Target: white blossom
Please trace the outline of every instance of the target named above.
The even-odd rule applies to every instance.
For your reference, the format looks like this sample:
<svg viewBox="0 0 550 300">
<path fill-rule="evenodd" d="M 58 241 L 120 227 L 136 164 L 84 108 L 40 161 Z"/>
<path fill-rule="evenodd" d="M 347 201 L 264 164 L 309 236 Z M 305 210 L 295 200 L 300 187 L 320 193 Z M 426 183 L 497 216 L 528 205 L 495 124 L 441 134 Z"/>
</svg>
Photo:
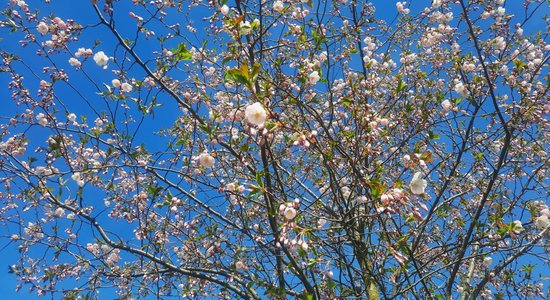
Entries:
<svg viewBox="0 0 550 300">
<path fill-rule="evenodd" d="M 100 51 L 96 53 L 93 58 L 97 65 L 100 66 L 105 66 L 107 65 L 109 61 L 109 57 L 102 51 Z"/>
<path fill-rule="evenodd" d="M 49 30 L 49 28 L 47 24 L 43 22 L 40 22 L 37 27 L 37 30 L 43 35 L 45 35 Z"/>
<path fill-rule="evenodd" d="M 54 212 L 54 216 L 55 216 L 59 218 L 63 217 L 65 214 L 65 210 L 62 208 L 61 207 L 57 208 Z"/>
<path fill-rule="evenodd" d="M 534 223 L 537 228 L 537 229 L 542 230 L 547 229 L 545 228 L 550 227 L 550 219 L 545 215 L 541 215 L 535 219 Z"/>
<path fill-rule="evenodd" d="M 241 270 L 245 269 L 245 264 L 241 261 L 237 261 L 235 265 L 235 266 L 237 270 Z"/>
<path fill-rule="evenodd" d="M 308 80 L 309 84 L 314 85 L 320 80 L 320 77 L 318 71 L 312 71 L 308 76 Z"/>
<path fill-rule="evenodd" d="M 505 46 L 506 48 L 506 43 L 504 39 L 504 37 L 498 36 L 494 39 L 494 43 L 495 42 L 497 48 L 500 50 L 504 50 Z"/>
<path fill-rule="evenodd" d="M 101 118 L 96 118 L 94 122 L 95 122 L 96 127 L 100 128 L 101 127 L 103 126 L 104 122 Z"/>
<path fill-rule="evenodd" d="M 121 86 L 121 83 L 119 79 L 113 79 L 111 82 L 113 87 L 117 88 Z"/>
<path fill-rule="evenodd" d="M 81 62 L 77 59 L 73 57 L 71 57 L 68 62 L 69 62 L 70 65 L 74 67 L 79 67 L 81 66 Z"/>
<path fill-rule="evenodd" d="M 44 127 L 48 124 L 48 120 L 45 114 L 41 113 L 40 113 L 38 114 L 37 114 L 36 118 L 39 124 Z"/>
<path fill-rule="evenodd" d="M 248 122 L 254 125 L 261 126 L 264 124 L 267 118 L 267 113 L 265 109 L 261 103 L 257 102 L 256 102 L 246 107 L 245 112 L 245 117 Z"/>
<path fill-rule="evenodd" d="M 517 220 L 513 221 L 514 226 L 517 231 L 519 231 L 523 230 L 522 222 L 520 220 Z"/>
<path fill-rule="evenodd" d="M 84 186 L 84 182 L 85 183 L 81 176 L 82 175 L 78 172 L 75 172 L 71 177 L 75 182 L 76 180 L 77 185 L 81 187 Z"/>
<path fill-rule="evenodd" d="M 224 15 L 225 15 L 229 12 L 229 8 L 228 6 L 224 4 L 220 9 L 220 12 Z"/>
<path fill-rule="evenodd" d="M 420 172 L 416 172 L 413 177 L 410 184 L 410 188 L 413 194 L 418 195 L 423 194 L 425 189 L 427 186 L 427 181 L 423 179 L 423 174 Z"/>
<path fill-rule="evenodd" d="M 122 83 L 121 88 L 122 91 L 127 93 L 131 92 L 133 88 L 132 85 L 126 82 L 124 83 Z"/>
<path fill-rule="evenodd" d="M 242 35 L 247 35 L 251 32 L 252 28 L 252 27 L 249 21 L 241 21 L 240 26 L 240 31 Z"/>
<path fill-rule="evenodd" d="M 362 195 L 358 197 L 357 197 L 356 201 L 358 202 L 356 203 L 366 203 L 368 202 L 368 198 L 366 196 Z"/>
<path fill-rule="evenodd" d="M 289 206 L 287 207 L 286 207 L 283 214 L 284 216 L 287 220 L 291 220 L 295 218 L 297 214 L 296 210 L 293 207 Z"/>
<path fill-rule="evenodd" d="M 279 12 L 281 12 L 284 8 L 284 3 L 281 1 L 275 1 L 273 5 L 273 10 Z"/>
<path fill-rule="evenodd" d="M 464 96 L 465 95 L 466 95 L 468 91 L 462 82 L 459 81 L 455 83 L 454 90 L 458 93 Z"/>
<path fill-rule="evenodd" d="M 444 100 L 441 104 L 443 111 L 446 112 L 450 111 L 452 108 L 452 103 L 448 100 Z"/>
<path fill-rule="evenodd" d="M 206 168 L 210 168 L 214 165 L 215 161 L 215 158 L 207 152 L 203 152 L 199 157 L 199 163 L 202 167 Z"/>
<path fill-rule="evenodd" d="M 77 117 L 76 114 L 72 113 L 70 113 L 67 117 L 69 121 L 74 122 L 75 122 Z"/>
</svg>

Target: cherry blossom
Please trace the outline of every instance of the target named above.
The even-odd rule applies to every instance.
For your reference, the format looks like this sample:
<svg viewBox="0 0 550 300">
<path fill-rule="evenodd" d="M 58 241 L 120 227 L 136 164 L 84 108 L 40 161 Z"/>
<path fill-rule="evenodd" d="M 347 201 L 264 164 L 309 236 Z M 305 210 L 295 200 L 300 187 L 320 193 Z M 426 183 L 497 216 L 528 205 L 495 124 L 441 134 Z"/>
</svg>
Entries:
<svg viewBox="0 0 550 300">
<path fill-rule="evenodd" d="M 537 217 L 534 222 L 537 228 L 542 230 L 547 228 L 550 227 L 550 220 L 548 216 L 546 215 L 542 215 L 538 217 Z"/>
<path fill-rule="evenodd" d="M 206 152 L 203 152 L 199 157 L 199 162 L 202 167 L 207 168 L 212 168 L 215 162 L 215 158 L 213 156 Z"/>
<path fill-rule="evenodd" d="M 257 102 L 255 102 L 255 103 L 248 105 L 245 110 L 245 117 L 247 121 L 251 124 L 258 126 L 263 126 L 265 122 L 267 119 L 267 112 L 261 103 Z"/>
<path fill-rule="evenodd" d="M 105 66 L 107 65 L 109 61 L 109 57 L 102 51 L 98 51 L 93 57 L 94 60 L 98 66 Z"/>
<path fill-rule="evenodd" d="M 308 76 L 308 81 L 310 85 L 314 85 L 319 81 L 320 77 L 318 71 L 312 71 Z"/>
<path fill-rule="evenodd" d="M 447 112 L 451 110 L 452 108 L 452 103 L 448 100 L 444 100 L 441 104 L 441 106 L 444 112 Z"/>
<path fill-rule="evenodd" d="M 5 259 L 20 292 L 57 298 L 116 297 L 126 299 L 182 297 L 192 299 L 431 299 L 436 298 L 491 299 L 505 294 L 527 299 L 544 298 L 543 268 L 521 269 L 522 261 L 544 267 L 549 233 L 547 151 L 550 144 L 547 76 L 550 46 L 545 36 L 544 1 L 495 1 L 437 0 L 419 2 L 278 0 L 274 1 L 127 1 L 38 1 L 6 0 L 0 22 L 5 46 L 0 52 L 5 98 L 0 120 L 0 221 L 9 225 L 0 236 L 19 250 Z"/>
<path fill-rule="evenodd" d="M 126 82 L 125 82 L 121 84 L 120 87 L 122 91 L 128 93 L 132 91 L 133 89 L 132 85 Z M 112 85 L 115 86 L 115 84 Z"/>
<path fill-rule="evenodd" d="M 118 88 L 121 87 L 121 81 L 118 79 L 113 79 L 111 82 L 111 83 L 114 88 Z"/>
<path fill-rule="evenodd" d="M 40 22 L 37 27 L 37 30 L 43 35 L 44 35 L 49 32 L 49 27 L 46 23 L 42 22 Z"/>
<path fill-rule="evenodd" d="M 420 195 L 424 193 L 427 186 L 427 181 L 423 179 L 423 174 L 420 172 L 416 172 L 413 177 L 413 178 L 410 183 L 410 188 L 412 193 L 416 195 Z"/>
<path fill-rule="evenodd" d="M 281 12 L 284 8 L 284 4 L 283 1 L 278 0 L 273 3 L 273 10 L 277 12 Z"/>
<path fill-rule="evenodd" d="M 68 59 L 70 60 L 68 61 L 71 66 L 76 67 L 81 67 L 81 62 L 77 59 L 72 57 L 72 58 Z"/>
<path fill-rule="evenodd" d="M 295 218 L 297 214 L 296 209 L 295 209 L 292 207 L 286 207 L 283 213 L 284 217 L 288 220 L 291 220 Z"/>
<path fill-rule="evenodd" d="M 252 26 L 250 22 L 248 21 L 242 21 L 239 25 L 241 34 L 244 35 L 249 35 L 252 30 Z"/>
<path fill-rule="evenodd" d="M 229 7 L 225 4 L 220 8 L 220 12 L 224 15 L 228 14 L 229 10 Z"/>
</svg>

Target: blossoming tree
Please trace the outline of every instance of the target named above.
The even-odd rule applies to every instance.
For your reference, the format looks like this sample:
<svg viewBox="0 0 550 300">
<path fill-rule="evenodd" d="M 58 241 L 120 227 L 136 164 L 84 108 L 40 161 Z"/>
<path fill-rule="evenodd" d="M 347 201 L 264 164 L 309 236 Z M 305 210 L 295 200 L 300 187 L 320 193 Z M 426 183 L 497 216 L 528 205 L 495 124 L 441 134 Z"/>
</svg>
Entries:
<svg viewBox="0 0 550 300">
<path fill-rule="evenodd" d="M 3 239 L 20 252 L 8 265 L 23 289 L 64 299 L 98 298 L 103 287 L 124 298 L 167 297 L 243 299 L 360 299 L 503 299 L 510 296 L 549 297 L 543 272 L 549 267 L 548 149 L 550 136 L 548 120 L 550 88 L 547 1 L 464 0 L 382 4 L 379 10 L 369 1 L 263 1 L 103 0 L 30 2 L 7 0 L 0 23 L 3 39 L 0 43 L 2 89 L 10 92 L 2 98 L 0 156 Z M 74 10 L 65 10 L 64 5 L 78 5 Z"/>
</svg>

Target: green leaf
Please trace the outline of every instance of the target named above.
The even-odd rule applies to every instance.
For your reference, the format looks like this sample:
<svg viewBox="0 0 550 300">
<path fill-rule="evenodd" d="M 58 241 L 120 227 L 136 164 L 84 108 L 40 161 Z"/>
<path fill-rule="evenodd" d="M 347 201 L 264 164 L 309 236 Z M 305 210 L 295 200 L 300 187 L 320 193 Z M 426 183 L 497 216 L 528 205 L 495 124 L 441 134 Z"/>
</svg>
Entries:
<svg viewBox="0 0 550 300">
<path fill-rule="evenodd" d="M 261 176 L 262 176 L 261 172 L 256 172 L 256 178 L 257 182 L 260 187 L 263 187 L 263 182 Z"/>
<path fill-rule="evenodd" d="M 429 137 L 431 140 L 436 140 L 440 139 L 440 136 L 432 131 L 433 130 L 430 130 L 428 131 Z"/>
<path fill-rule="evenodd" d="M 180 60 L 192 60 L 192 55 L 187 49 L 187 47 L 185 43 L 180 43 L 177 49 L 172 49 L 172 51 L 177 59 Z"/>
<path fill-rule="evenodd" d="M 401 79 L 399 79 L 398 84 L 396 90 L 397 93 L 399 93 L 407 88 L 407 85 L 405 84 L 404 83 Z"/>
<path fill-rule="evenodd" d="M 350 107 L 353 102 L 353 99 L 346 97 L 342 98 L 340 100 L 344 106 L 349 107 Z"/>
<path fill-rule="evenodd" d="M 211 128 L 206 124 L 200 124 L 198 125 L 199 127 L 202 131 L 210 136 L 211 135 L 214 133 L 213 129 Z"/>
<path fill-rule="evenodd" d="M 304 293 L 302 297 L 303 300 L 311 300 L 315 299 L 313 297 L 313 295 L 306 293 Z"/>
<path fill-rule="evenodd" d="M 225 64 L 233 59 L 232 57 L 227 57 L 222 60 L 222 65 L 226 65 Z"/>
<path fill-rule="evenodd" d="M 230 79 L 231 79 L 234 81 L 239 83 L 249 85 L 248 74 L 243 74 L 240 69 L 230 69 L 232 70 L 228 70 L 227 73 Z"/>
<path fill-rule="evenodd" d="M 184 145 L 187 141 L 187 139 L 185 138 L 181 138 L 183 139 L 180 139 L 173 145 L 177 146 Z"/>
<path fill-rule="evenodd" d="M 261 67 L 261 63 L 256 63 L 252 66 L 252 70 L 251 75 L 252 81 L 255 81 L 259 73 Z"/>
<path fill-rule="evenodd" d="M 372 281 L 370 281 L 368 289 L 368 299 L 371 300 L 379 300 L 380 298 L 377 288 L 374 282 Z"/>
<path fill-rule="evenodd" d="M 241 63 L 240 68 L 236 68 L 228 70 L 225 76 L 236 82 L 247 85 L 251 90 L 252 84 L 250 73 L 248 66 L 248 62 L 246 60 Z M 252 73 L 252 77 L 254 80 L 259 72 L 260 68 L 260 63 L 253 65 Z"/>
</svg>

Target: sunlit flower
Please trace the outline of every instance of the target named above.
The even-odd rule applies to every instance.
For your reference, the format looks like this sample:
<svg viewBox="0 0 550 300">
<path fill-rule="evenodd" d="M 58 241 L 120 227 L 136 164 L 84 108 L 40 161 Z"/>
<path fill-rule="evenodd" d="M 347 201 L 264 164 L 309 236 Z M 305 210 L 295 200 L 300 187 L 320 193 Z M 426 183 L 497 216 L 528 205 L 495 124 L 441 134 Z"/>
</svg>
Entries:
<svg viewBox="0 0 550 300">
<path fill-rule="evenodd" d="M 410 10 L 410 9 L 404 7 L 404 4 L 405 6 L 407 2 L 397 2 L 396 5 L 396 7 L 399 13 L 406 15 L 409 14 Z"/>
<path fill-rule="evenodd" d="M 393 195 L 394 199 L 398 200 L 404 197 L 405 195 L 402 189 L 396 188 L 394 188 L 393 191 Z"/>
<path fill-rule="evenodd" d="M 247 35 L 251 32 L 252 28 L 252 27 L 249 21 L 241 21 L 240 26 L 240 31 L 242 35 Z"/>
<path fill-rule="evenodd" d="M 46 34 L 49 30 L 49 28 L 47 24 L 43 22 L 40 22 L 37 27 L 37 29 L 42 35 Z"/>
<path fill-rule="evenodd" d="M 515 229 L 520 231 L 523 230 L 522 222 L 519 220 L 515 220 L 514 222 L 513 220 L 514 228 Z"/>
<path fill-rule="evenodd" d="M 550 227 L 550 219 L 545 215 L 541 215 L 535 219 L 534 223 L 537 228 L 538 229 L 542 230 L 548 228 L 546 227 Z"/>
<path fill-rule="evenodd" d="M 519 27 L 522 25 L 518 23 L 516 26 L 517 26 L 516 32 L 519 36 L 523 35 L 523 28 Z"/>
<path fill-rule="evenodd" d="M 518 236 L 523 230 L 523 226 L 521 221 L 520 220 L 516 220 L 512 222 L 511 226 L 510 237 L 514 239 L 518 237 Z"/>
<path fill-rule="evenodd" d="M 448 112 L 452 107 L 452 105 L 450 101 L 449 100 L 445 100 L 441 103 L 442 109 L 446 112 Z"/>
<path fill-rule="evenodd" d="M 284 216 L 287 220 L 291 220 L 295 218 L 297 214 L 296 209 L 290 206 L 287 206 L 285 209 L 283 214 Z"/>
<path fill-rule="evenodd" d="M 107 65 L 109 61 L 109 57 L 102 51 L 100 51 L 96 53 L 93 58 L 97 65 L 100 66 L 105 66 Z"/>
<path fill-rule="evenodd" d="M 75 122 L 77 117 L 76 114 L 72 113 L 70 113 L 67 117 L 69 121 L 74 122 Z"/>
<path fill-rule="evenodd" d="M 81 66 L 81 62 L 77 59 L 73 57 L 71 57 L 68 62 L 69 62 L 70 65 L 74 67 L 79 67 Z"/>
<path fill-rule="evenodd" d="M 40 113 L 38 114 L 37 114 L 36 118 L 39 124 L 44 127 L 48 124 L 48 120 L 45 114 L 41 113 Z"/>
<path fill-rule="evenodd" d="M 245 269 L 245 264 L 241 261 L 237 261 L 235 265 L 235 266 L 237 270 L 241 270 Z"/>
<path fill-rule="evenodd" d="M 248 122 L 254 125 L 261 126 L 264 124 L 267 118 L 267 113 L 265 109 L 261 103 L 257 102 L 256 102 L 246 107 L 245 112 L 245 117 Z"/>
<path fill-rule="evenodd" d="M 423 174 L 420 172 L 416 172 L 413 177 L 410 184 L 410 188 L 413 194 L 418 195 L 423 194 L 425 189 L 427 186 L 427 181 L 423 179 Z"/>
<path fill-rule="evenodd" d="M 454 85 L 454 90 L 458 93 L 462 95 L 465 95 L 467 91 L 467 90 L 463 83 L 461 82 L 456 82 L 455 87 Z"/>
<path fill-rule="evenodd" d="M 229 8 L 228 6 L 224 4 L 220 9 L 220 12 L 224 15 L 225 15 L 229 12 Z"/>
<path fill-rule="evenodd" d="M 308 76 L 308 80 L 309 84 L 314 85 L 320 80 L 320 77 L 318 71 L 312 71 Z"/>
<path fill-rule="evenodd" d="M 95 122 L 96 127 L 98 127 L 98 128 L 103 126 L 104 122 L 101 118 L 96 118 L 94 122 Z"/>
<path fill-rule="evenodd" d="M 80 173 L 79 172 L 75 172 L 71 177 L 75 182 L 76 180 L 77 185 L 81 187 L 84 186 L 85 181 L 82 178 Z"/>
<path fill-rule="evenodd" d="M 121 83 L 119 79 L 113 79 L 111 82 L 113 87 L 117 88 L 121 86 Z"/>
<path fill-rule="evenodd" d="M 284 9 L 284 5 L 282 1 L 275 1 L 273 5 L 273 10 L 279 12 L 280 12 Z"/>
<path fill-rule="evenodd" d="M 492 260 L 493 261 L 491 257 L 485 257 L 483 261 L 483 264 L 487 267 L 488 267 L 492 264 Z"/>
<path fill-rule="evenodd" d="M 57 208 L 54 212 L 54 216 L 55 216 L 59 218 L 63 217 L 65 214 L 65 210 L 62 208 L 61 207 Z"/>
<path fill-rule="evenodd" d="M 122 91 L 127 93 L 131 92 L 133 88 L 132 85 L 126 82 L 121 84 L 121 89 Z"/>
<path fill-rule="evenodd" d="M 210 168 L 214 165 L 215 161 L 215 159 L 213 156 L 206 152 L 203 152 L 199 157 L 199 163 L 202 167 L 206 168 Z"/>
<path fill-rule="evenodd" d="M 496 45 L 496 46 L 499 50 L 503 50 L 506 46 L 506 41 L 505 43 L 504 37 L 499 36 L 495 38 L 494 41 Z"/>
</svg>

